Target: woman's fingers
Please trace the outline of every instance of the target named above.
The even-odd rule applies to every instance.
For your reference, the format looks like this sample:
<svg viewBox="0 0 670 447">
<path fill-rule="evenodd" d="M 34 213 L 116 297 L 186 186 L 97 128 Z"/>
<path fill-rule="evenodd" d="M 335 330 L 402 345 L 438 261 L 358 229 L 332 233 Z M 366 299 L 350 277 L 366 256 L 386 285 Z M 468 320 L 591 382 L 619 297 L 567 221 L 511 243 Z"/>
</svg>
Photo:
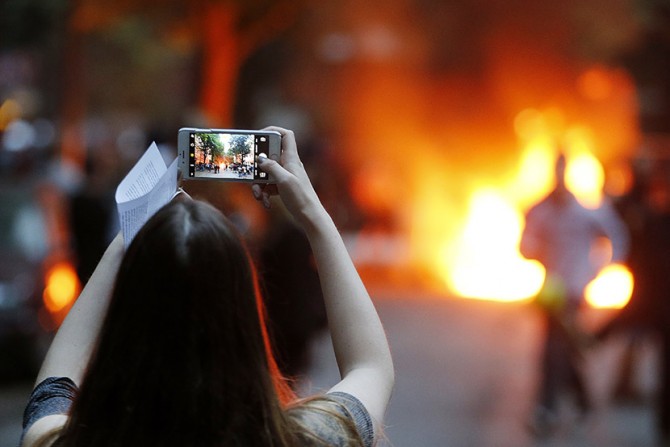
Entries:
<svg viewBox="0 0 670 447">
<path fill-rule="evenodd" d="M 270 177 L 273 178 L 275 183 L 280 183 L 288 179 L 292 174 L 288 171 L 278 162 L 274 160 L 266 158 L 259 158 L 258 163 L 259 168 L 263 171 L 269 174 Z"/>
<path fill-rule="evenodd" d="M 267 208 L 271 208 L 271 203 L 270 199 L 272 195 L 277 195 L 278 193 L 276 185 L 272 184 L 252 184 L 252 193 L 255 199 L 261 202 Z"/>
<path fill-rule="evenodd" d="M 261 185 L 255 188 L 253 192 L 255 198 L 269 208 L 271 195 L 280 194 L 283 203 L 291 214 L 297 218 L 304 215 L 307 208 L 319 203 L 304 167 L 299 157 L 293 131 L 274 126 L 263 129 L 267 131 L 278 131 L 282 136 L 282 153 L 280 161 L 267 158 L 259 158 L 258 163 L 261 170 L 269 174 L 274 183 Z"/>
<path fill-rule="evenodd" d="M 263 190 L 262 186 L 259 184 L 253 184 L 252 187 L 252 193 L 255 199 L 257 200 L 261 200 L 262 196 Z"/>
</svg>

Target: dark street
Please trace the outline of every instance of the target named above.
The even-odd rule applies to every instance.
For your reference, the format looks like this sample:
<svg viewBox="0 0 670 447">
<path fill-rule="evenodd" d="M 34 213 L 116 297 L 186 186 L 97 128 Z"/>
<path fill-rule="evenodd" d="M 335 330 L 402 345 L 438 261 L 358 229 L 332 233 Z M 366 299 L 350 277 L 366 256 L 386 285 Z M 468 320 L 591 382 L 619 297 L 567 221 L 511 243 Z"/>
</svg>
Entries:
<svg viewBox="0 0 670 447">
<path fill-rule="evenodd" d="M 620 346 L 615 342 L 590 350 L 589 365 L 591 391 L 596 402 L 594 414 L 581 424 L 567 411 L 560 430 L 555 437 L 536 443 L 524 427 L 533 401 L 538 323 L 528 305 L 494 303 L 443 298 L 419 294 L 377 291 L 374 296 L 394 354 L 396 373 L 396 387 L 388 412 L 385 445 L 398 447 L 433 446 L 523 447 L 527 446 L 548 447 L 642 447 L 654 445 L 652 410 L 649 405 L 615 406 L 607 403 L 612 381 L 612 369 L 620 353 Z M 15 446 L 20 432 L 20 419 L 30 384 L 4 387 L 0 390 L 0 446 Z M 337 380 L 337 370 L 328 338 L 324 337 L 315 342 L 315 360 L 309 376 L 304 381 L 305 392 L 323 389 Z M 650 347 L 645 363 L 640 366 L 640 386 L 649 393 L 653 391 L 653 351 Z"/>
<path fill-rule="evenodd" d="M 613 447 L 654 446 L 652 411 L 650 405 L 615 406 L 608 403 L 613 376 L 612 369 L 619 358 L 621 347 L 616 341 L 592 349 L 588 362 L 589 382 L 596 405 L 595 411 L 580 425 L 568 410 L 557 436 L 536 442 L 524 427 L 533 403 L 538 322 L 529 305 L 495 303 L 448 299 L 418 294 L 378 293 L 376 302 L 393 350 L 396 369 L 396 388 L 387 414 L 386 445 L 398 447 L 424 446 L 541 447 L 568 446 Z M 328 349 L 328 339 L 321 339 L 318 344 L 320 354 L 308 382 L 313 389 L 320 389 L 336 381 L 337 373 L 333 355 Z M 654 350 L 650 348 L 639 368 L 639 386 L 648 393 L 653 391 Z"/>
</svg>

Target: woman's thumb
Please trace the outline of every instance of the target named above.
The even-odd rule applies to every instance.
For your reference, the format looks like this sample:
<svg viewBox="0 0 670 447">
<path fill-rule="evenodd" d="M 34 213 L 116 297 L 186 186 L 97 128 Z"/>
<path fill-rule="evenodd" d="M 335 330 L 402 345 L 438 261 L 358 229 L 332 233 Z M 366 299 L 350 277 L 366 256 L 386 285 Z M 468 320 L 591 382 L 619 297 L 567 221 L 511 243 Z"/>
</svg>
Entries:
<svg viewBox="0 0 670 447">
<path fill-rule="evenodd" d="M 260 169 L 264 172 L 268 173 L 270 177 L 277 181 L 283 177 L 281 176 L 286 174 L 285 170 L 281 166 L 277 161 L 270 159 L 266 157 L 259 157 L 258 161 L 258 165 Z"/>
</svg>

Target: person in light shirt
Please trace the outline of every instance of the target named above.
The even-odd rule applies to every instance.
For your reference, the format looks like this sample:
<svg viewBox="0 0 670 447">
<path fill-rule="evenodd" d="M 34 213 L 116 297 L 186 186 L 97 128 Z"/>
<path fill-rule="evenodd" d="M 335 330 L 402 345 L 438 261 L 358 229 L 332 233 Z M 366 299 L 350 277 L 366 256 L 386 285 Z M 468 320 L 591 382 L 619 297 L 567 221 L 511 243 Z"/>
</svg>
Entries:
<svg viewBox="0 0 670 447">
<path fill-rule="evenodd" d="M 577 312 L 584 299 L 584 290 L 588 283 L 596 277 L 601 267 L 592 258 L 592 250 L 603 237 L 608 239 L 612 248 L 611 263 L 622 263 L 626 256 L 629 242 L 626 227 L 610 203 L 606 201 L 597 209 L 584 208 L 567 188 L 565 181 L 566 157 L 560 153 L 555 164 L 556 186 L 547 196 L 529 210 L 526 216 L 526 223 L 520 242 L 520 251 L 526 258 L 538 260 L 546 269 L 545 284 L 537 299 L 544 317 L 545 329 L 541 359 L 538 403 L 529 426 L 536 435 L 547 435 L 557 426 L 559 401 L 564 392 L 573 394 L 578 408 L 583 414 L 590 410 L 591 404 L 580 367 L 579 332 L 576 323 Z"/>
</svg>

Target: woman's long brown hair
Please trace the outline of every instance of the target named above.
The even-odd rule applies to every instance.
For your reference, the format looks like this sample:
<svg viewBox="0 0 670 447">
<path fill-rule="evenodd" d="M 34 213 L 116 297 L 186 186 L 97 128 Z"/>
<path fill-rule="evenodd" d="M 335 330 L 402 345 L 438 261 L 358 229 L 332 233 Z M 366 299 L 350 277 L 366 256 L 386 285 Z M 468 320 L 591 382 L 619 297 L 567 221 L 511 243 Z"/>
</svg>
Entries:
<svg viewBox="0 0 670 447">
<path fill-rule="evenodd" d="M 253 446 L 287 446 L 295 443 L 296 423 L 284 413 L 283 405 L 294 396 L 280 376 L 270 350 L 254 270 L 244 244 L 221 213 L 203 202 L 182 200 L 172 202 L 150 219 L 131 244 L 122 263 L 95 353 L 91 360 L 62 439 L 63 446 L 203 446 L 226 445 Z"/>
</svg>

